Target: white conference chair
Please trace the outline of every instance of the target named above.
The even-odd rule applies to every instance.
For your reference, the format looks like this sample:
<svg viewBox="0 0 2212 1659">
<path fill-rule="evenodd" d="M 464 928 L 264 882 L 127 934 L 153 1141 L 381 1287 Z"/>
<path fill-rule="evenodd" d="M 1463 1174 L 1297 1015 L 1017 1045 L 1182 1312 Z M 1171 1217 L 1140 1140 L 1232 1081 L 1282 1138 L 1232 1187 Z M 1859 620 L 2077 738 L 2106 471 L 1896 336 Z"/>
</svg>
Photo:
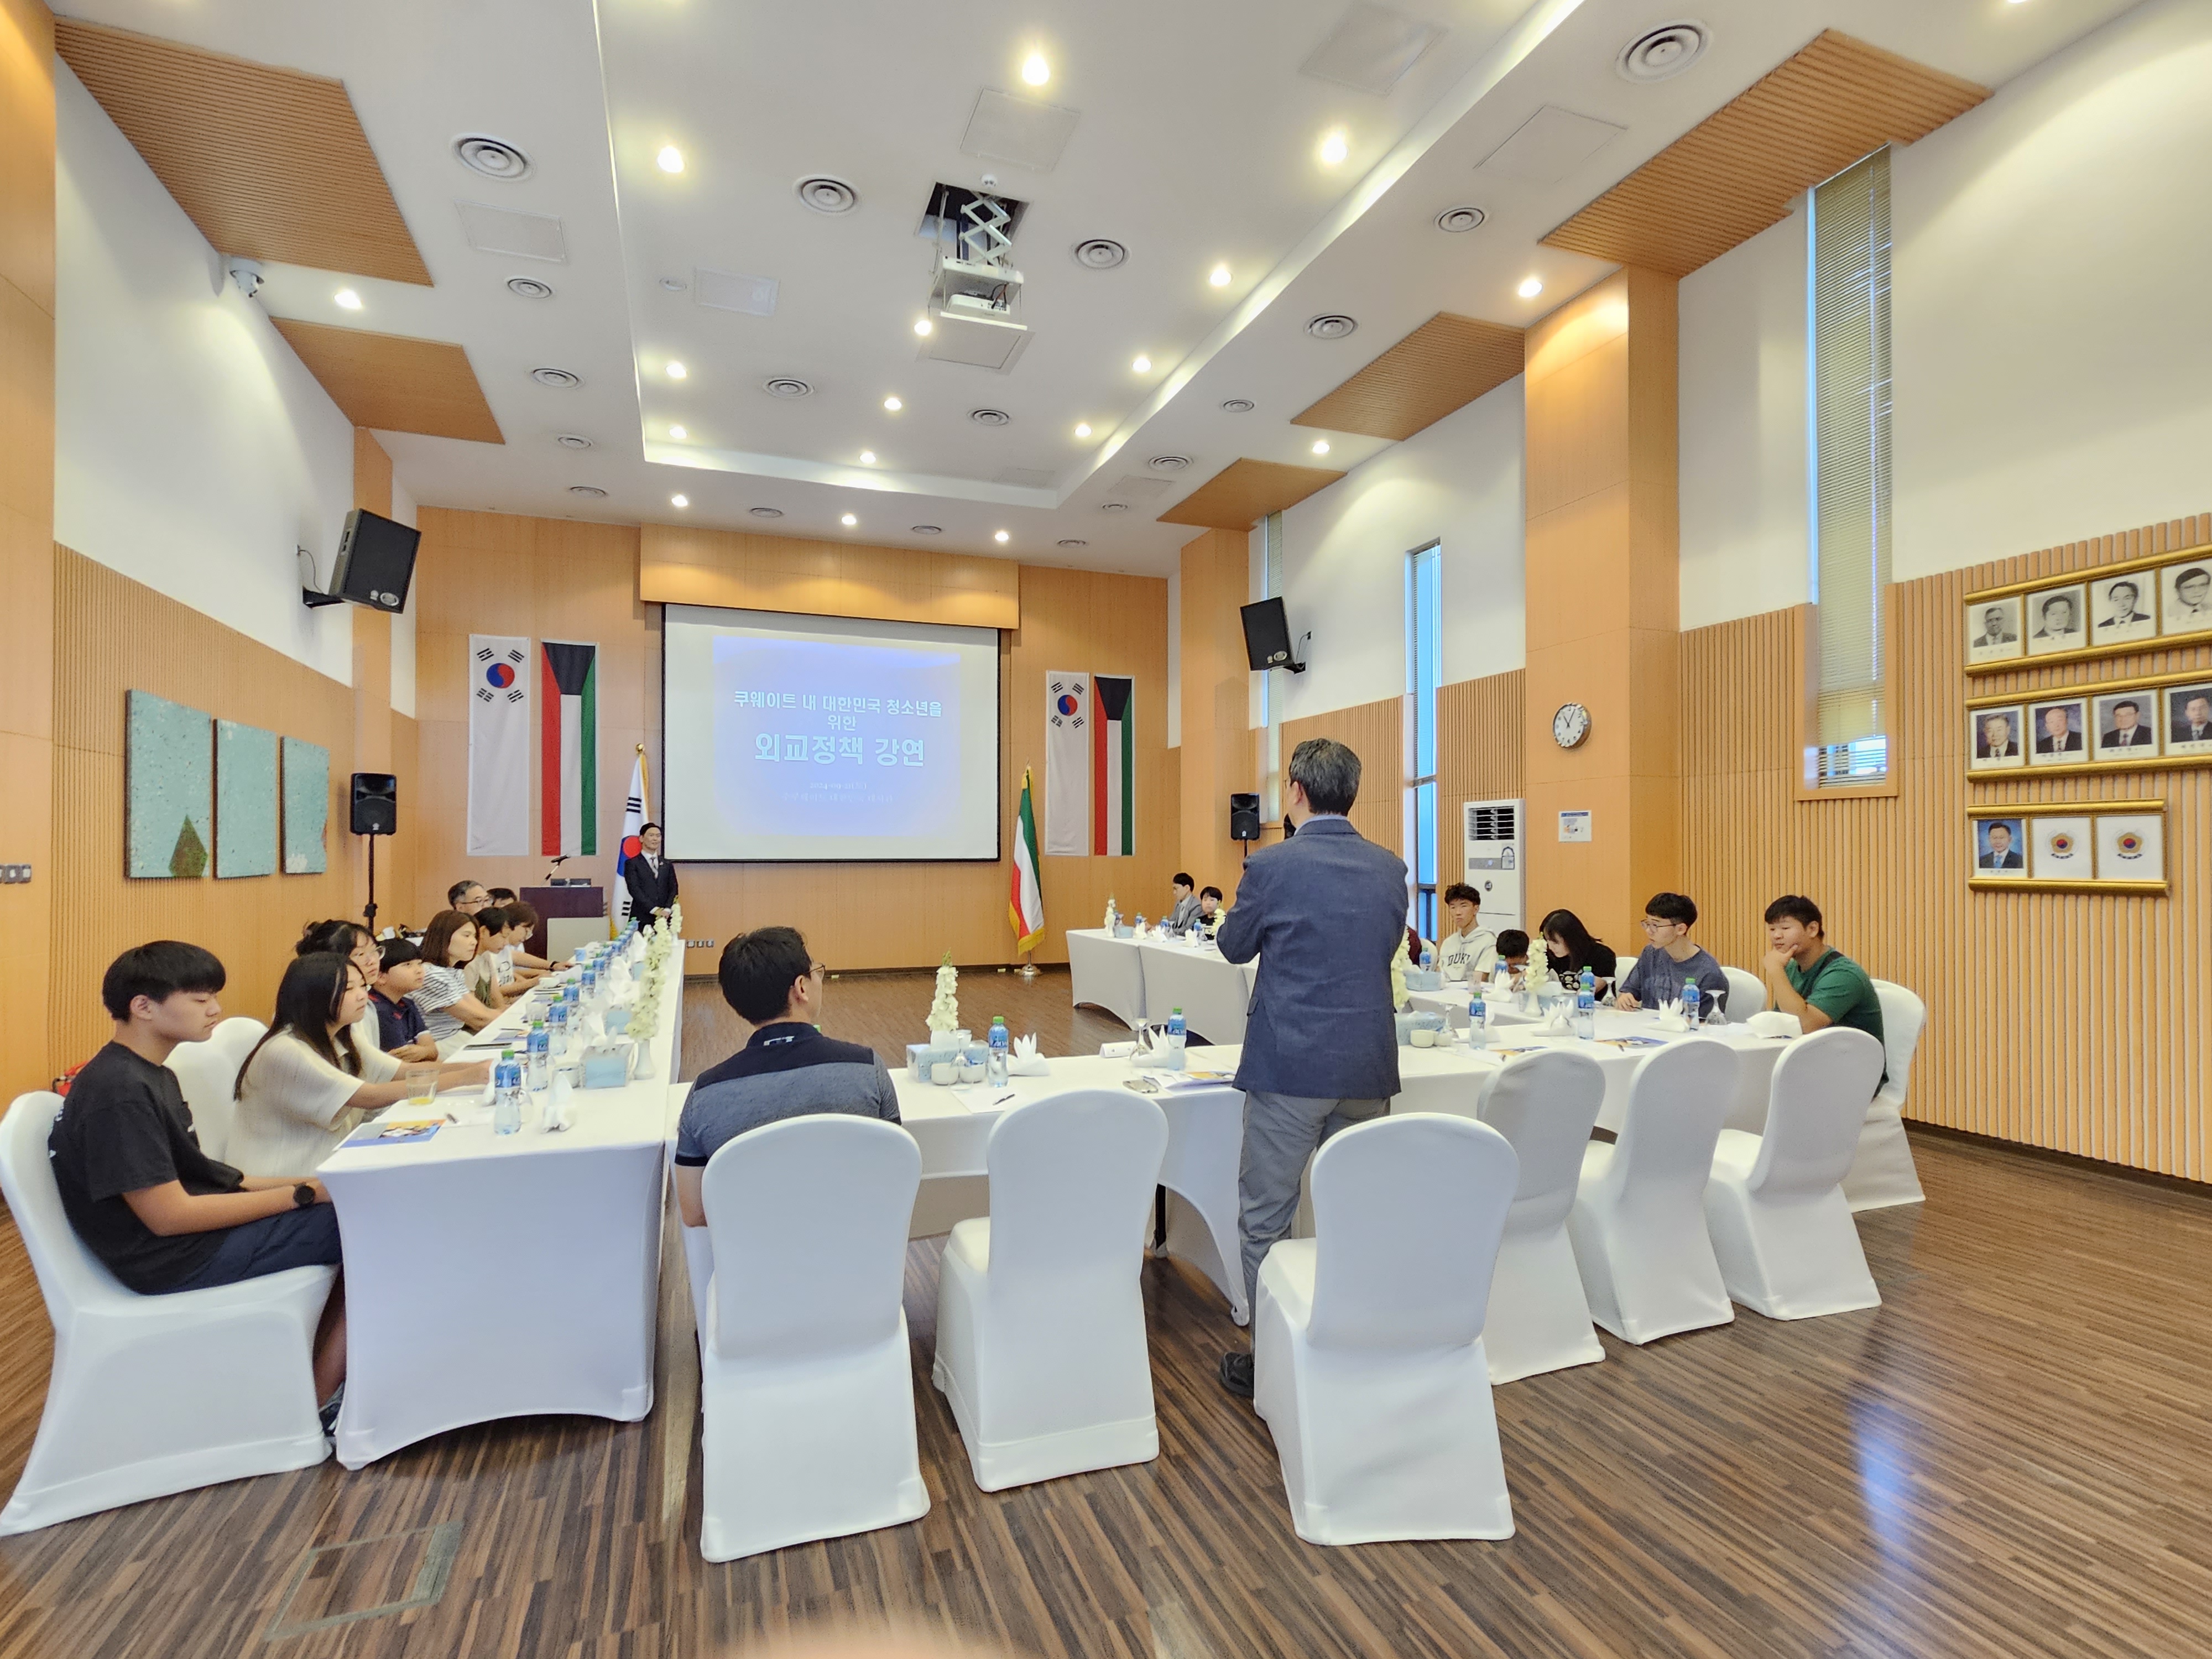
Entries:
<svg viewBox="0 0 2212 1659">
<path fill-rule="evenodd" d="M 1503 1134 L 1463 1116 L 1417 1113 L 1382 1117 L 1347 1128 L 1321 1147 L 1310 1167 L 1316 1236 L 1275 1243 L 1262 1263 L 1255 1318 L 1255 1406 L 1276 1441 L 1295 1530 L 1308 1543 L 1340 1545 L 1401 1540 L 1506 1538 L 1514 1531 L 1482 1340 L 1490 1282 L 1517 1176 L 1517 1160 Z"/>
<path fill-rule="evenodd" d="M 1706 1231 L 1702 1197 L 1735 1081 L 1736 1051 L 1717 1038 L 1685 1038 L 1648 1055 L 1635 1069 L 1622 1127 L 1615 1145 L 1592 1145 L 1583 1152 L 1577 1194 L 1567 1224 L 1592 1316 L 1598 1324 L 1631 1343 L 1645 1344 L 1666 1335 L 1732 1322 L 1734 1311 Z"/>
<path fill-rule="evenodd" d="M 1843 1182 L 1844 1196 L 1853 1212 L 1925 1200 L 1902 1117 L 1912 1063 L 1926 1024 L 1926 1005 L 1916 994 L 1899 984 L 1876 978 L 1873 981 L 1882 1012 L 1887 1078 L 1866 1109 L 1853 1161 Z"/>
<path fill-rule="evenodd" d="M 702 1186 L 714 1260 L 733 1269 L 714 1273 L 702 1370 L 702 1556 L 717 1562 L 910 1522 L 928 1511 L 929 1499 L 921 1474 L 902 1285 L 908 1226 L 920 1177 L 920 1149 L 898 1125 L 845 1115 L 817 1115 L 771 1123 L 732 1139 L 709 1159 Z"/>
<path fill-rule="evenodd" d="M 1730 1024 L 1740 1024 L 1753 1014 L 1765 1011 L 1768 1003 L 1768 994 L 1763 979 L 1747 970 L 1723 965 L 1722 969 L 1729 988 L 1724 1011 Z"/>
<path fill-rule="evenodd" d="M 1518 1158 L 1518 1182 L 1498 1250 L 1483 1337 L 1492 1384 L 1604 1359 L 1604 1351 L 1596 1335 L 1565 1224 L 1577 1194 L 1580 1169 L 1605 1093 L 1605 1074 L 1595 1059 L 1576 1051 L 1552 1051 L 1523 1055 L 1498 1073 L 1480 1105 L 1479 1117 L 1504 1135 Z"/>
<path fill-rule="evenodd" d="M 30 1456 L 0 1520 L 0 1534 L 20 1534 L 115 1507 L 238 1479 L 311 1467 L 327 1458 L 312 1373 L 313 1338 L 337 1270 L 307 1267 L 211 1289 L 143 1296 L 125 1288 L 81 1243 L 64 1212 L 46 1146 L 63 1100 L 43 1091 L 18 1097 L 0 1125 L 0 1188 L 24 1241 L 53 1327 L 53 1360 L 46 1398 Z"/>
<path fill-rule="evenodd" d="M 166 1062 L 179 1079 L 202 1152 L 218 1161 L 224 1157 L 235 1115 L 234 1088 L 241 1065 L 268 1028 L 259 1021 L 244 1017 L 234 1017 L 222 1021 L 204 1042 L 179 1044 Z"/>
<path fill-rule="evenodd" d="M 1851 1163 L 1863 1116 L 1883 1064 L 1883 1048 L 1868 1032 L 1829 1027 L 1789 1046 L 1775 1066 L 1764 1133 L 1724 1130 L 1718 1138 L 1703 1200 L 1713 1249 L 1731 1299 L 1772 1319 L 1808 1318 L 1881 1305 L 1840 1182 Z"/>
<path fill-rule="evenodd" d="M 991 1214 L 955 1224 L 942 1257 L 933 1382 L 947 1397 L 980 1489 L 991 1491 L 1156 1458 L 1158 1444 L 1140 1279 L 1145 1239 L 1168 1137 L 1166 1117 L 1154 1102 L 1121 1089 L 1099 1087 L 1048 1097 L 1006 1110 L 992 1130 L 987 1151 Z"/>
</svg>

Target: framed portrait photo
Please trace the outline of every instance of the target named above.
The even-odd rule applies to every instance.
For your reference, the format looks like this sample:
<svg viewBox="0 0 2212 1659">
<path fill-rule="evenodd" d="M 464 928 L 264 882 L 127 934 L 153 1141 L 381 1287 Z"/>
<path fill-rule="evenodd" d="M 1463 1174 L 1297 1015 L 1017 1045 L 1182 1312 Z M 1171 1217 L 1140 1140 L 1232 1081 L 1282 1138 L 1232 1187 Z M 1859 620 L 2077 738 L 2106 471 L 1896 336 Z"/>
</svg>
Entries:
<svg viewBox="0 0 2212 1659">
<path fill-rule="evenodd" d="M 2085 584 L 2080 582 L 2038 591 L 2026 596 L 2026 645 L 2028 656 L 2037 656 L 2080 650 L 2091 642 L 2085 623 Z"/>
<path fill-rule="evenodd" d="M 2087 583 L 2090 597 L 2090 645 L 2110 646 L 2153 638 L 2157 635 L 2155 588 L 2149 573 L 2140 572 L 2113 578 L 2091 579 Z"/>
<path fill-rule="evenodd" d="M 2212 631 L 2212 558 L 2202 558 L 2163 567 L 2158 573 L 2162 629 L 2166 635 Z"/>
<path fill-rule="evenodd" d="M 2164 882 L 2162 813 L 2101 815 L 2096 821 L 2096 874 L 2099 880 Z"/>
<path fill-rule="evenodd" d="M 2037 817 L 2028 820 L 2028 838 L 2031 843 L 2030 867 L 2036 880 L 2087 880 L 2094 878 L 2094 861 L 2091 817 L 2086 816 Z"/>
<path fill-rule="evenodd" d="M 2166 751 L 2171 756 L 2212 755 L 2212 682 L 2167 688 L 2165 693 Z"/>
<path fill-rule="evenodd" d="M 2018 594 L 1967 605 L 1965 614 L 1967 659 L 1970 663 L 1996 662 L 2020 658 L 2024 653 L 2021 624 L 2021 600 Z"/>
<path fill-rule="evenodd" d="M 2027 764 L 2026 743 L 2027 725 L 2023 706 L 1969 710 L 1967 738 L 1970 771 L 1994 771 L 2017 769 Z"/>
<path fill-rule="evenodd" d="M 2093 751 L 2100 761 L 2152 757 L 2159 753 L 2157 726 L 2158 701 L 2152 692 L 2131 692 L 2093 699 Z"/>
<path fill-rule="evenodd" d="M 2030 704 L 2029 764 L 2037 767 L 2084 763 L 2088 758 L 2087 703 L 2079 697 Z"/>
<path fill-rule="evenodd" d="M 2023 818 L 1986 817 L 1970 821 L 1969 827 L 1972 840 L 1973 875 L 1978 879 L 2027 879 L 2027 872 L 2026 822 Z"/>
</svg>

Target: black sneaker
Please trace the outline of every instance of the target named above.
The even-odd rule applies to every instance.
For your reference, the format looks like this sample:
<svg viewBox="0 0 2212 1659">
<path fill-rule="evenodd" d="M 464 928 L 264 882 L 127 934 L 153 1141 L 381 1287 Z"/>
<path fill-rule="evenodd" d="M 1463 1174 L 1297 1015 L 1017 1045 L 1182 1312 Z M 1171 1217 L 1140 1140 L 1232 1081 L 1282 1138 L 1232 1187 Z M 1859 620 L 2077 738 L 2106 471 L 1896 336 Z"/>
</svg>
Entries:
<svg viewBox="0 0 2212 1659">
<path fill-rule="evenodd" d="M 332 1395 L 319 1409 L 319 1417 L 323 1432 L 327 1437 L 334 1434 L 344 1395 L 344 1384 L 341 1382 Z"/>
<path fill-rule="evenodd" d="M 1249 1352 L 1232 1352 L 1223 1354 L 1218 1369 L 1219 1380 L 1225 1390 L 1238 1399 L 1250 1400 L 1254 1394 L 1254 1355 Z"/>
</svg>

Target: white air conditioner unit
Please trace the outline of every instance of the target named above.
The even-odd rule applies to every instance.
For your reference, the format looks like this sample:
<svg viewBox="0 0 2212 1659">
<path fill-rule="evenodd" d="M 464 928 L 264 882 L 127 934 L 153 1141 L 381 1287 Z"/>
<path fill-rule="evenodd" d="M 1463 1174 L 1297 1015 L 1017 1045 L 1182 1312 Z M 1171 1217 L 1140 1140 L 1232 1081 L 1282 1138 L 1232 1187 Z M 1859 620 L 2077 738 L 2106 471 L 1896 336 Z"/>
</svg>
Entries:
<svg viewBox="0 0 2212 1659">
<path fill-rule="evenodd" d="M 1522 896 L 1525 861 L 1523 802 L 1520 799 L 1462 802 L 1464 879 L 1480 892 L 1480 924 L 1494 933 L 1510 929 L 1527 930 Z"/>
</svg>

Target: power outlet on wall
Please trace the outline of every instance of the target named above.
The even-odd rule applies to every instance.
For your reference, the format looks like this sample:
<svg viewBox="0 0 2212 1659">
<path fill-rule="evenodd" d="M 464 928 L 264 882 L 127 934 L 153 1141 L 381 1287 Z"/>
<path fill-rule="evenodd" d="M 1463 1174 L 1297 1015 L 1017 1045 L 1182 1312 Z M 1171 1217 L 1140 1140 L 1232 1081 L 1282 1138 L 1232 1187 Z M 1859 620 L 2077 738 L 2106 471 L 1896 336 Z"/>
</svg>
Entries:
<svg viewBox="0 0 2212 1659">
<path fill-rule="evenodd" d="M 687 950 L 710 949 L 715 945 L 716 940 L 710 939 L 683 940 L 684 946 Z"/>
<path fill-rule="evenodd" d="M 27 863 L 0 864 L 0 884 L 28 884 L 33 879 L 33 865 Z"/>
</svg>

